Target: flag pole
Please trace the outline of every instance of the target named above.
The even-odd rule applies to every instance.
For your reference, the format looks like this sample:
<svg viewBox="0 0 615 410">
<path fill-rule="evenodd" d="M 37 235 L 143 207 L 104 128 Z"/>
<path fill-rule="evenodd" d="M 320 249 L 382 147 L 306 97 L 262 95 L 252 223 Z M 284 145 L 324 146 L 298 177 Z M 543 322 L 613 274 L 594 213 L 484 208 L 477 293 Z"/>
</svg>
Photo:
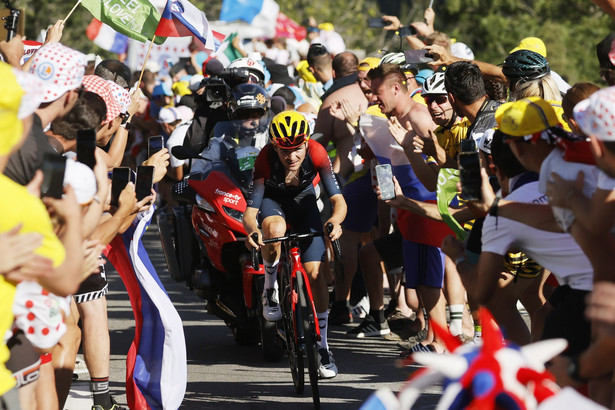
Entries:
<svg viewBox="0 0 615 410">
<path fill-rule="evenodd" d="M 151 42 L 144 60 L 142 69 L 140 74 L 139 79 L 137 83 L 137 88 L 140 84 L 145 70 L 146 63 L 150 54 L 152 48 L 155 40 L 156 38 L 156 36 L 155 33 L 151 40 Z"/>
<path fill-rule="evenodd" d="M 63 21 L 65 23 L 75 10 L 77 8 L 80 3 L 81 5 L 82 0 L 78 0 L 77 2 L 70 11 Z"/>
</svg>

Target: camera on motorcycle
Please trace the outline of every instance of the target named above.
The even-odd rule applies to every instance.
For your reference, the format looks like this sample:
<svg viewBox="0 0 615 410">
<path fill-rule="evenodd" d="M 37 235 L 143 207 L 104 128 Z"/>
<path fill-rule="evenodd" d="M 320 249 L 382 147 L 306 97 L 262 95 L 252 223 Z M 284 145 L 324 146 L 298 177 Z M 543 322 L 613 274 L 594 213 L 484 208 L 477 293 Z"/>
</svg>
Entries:
<svg viewBox="0 0 615 410">
<path fill-rule="evenodd" d="M 194 159 L 194 158 L 205 159 L 191 147 L 187 146 L 174 146 L 171 151 L 172 155 L 181 160 Z"/>
</svg>

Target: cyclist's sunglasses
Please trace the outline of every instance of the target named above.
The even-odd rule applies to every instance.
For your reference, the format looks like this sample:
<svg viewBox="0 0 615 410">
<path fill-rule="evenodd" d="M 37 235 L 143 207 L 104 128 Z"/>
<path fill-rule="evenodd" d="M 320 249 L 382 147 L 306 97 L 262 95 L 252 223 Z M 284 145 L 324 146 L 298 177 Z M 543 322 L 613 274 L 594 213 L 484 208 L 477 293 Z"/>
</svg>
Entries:
<svg viewBox="0 0 615 410">
<path fill-rule="evenodd" d="M 429 95 L 425 97 L 424 98 L 425 102 L 428 106 L 432 104 L 434 102 L 438 105 L 444 104 L 448 101 L 448 97 L 445 95 Z"/>
</svg>

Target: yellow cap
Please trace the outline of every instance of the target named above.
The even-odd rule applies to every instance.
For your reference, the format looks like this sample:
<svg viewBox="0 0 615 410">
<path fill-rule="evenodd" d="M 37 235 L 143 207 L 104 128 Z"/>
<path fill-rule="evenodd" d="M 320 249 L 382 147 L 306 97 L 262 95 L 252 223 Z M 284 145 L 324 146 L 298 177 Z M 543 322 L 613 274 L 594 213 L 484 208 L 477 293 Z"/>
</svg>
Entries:
<svg viewBox="0 0 615 410">
<path fill-rule="evenodd" d="M 191 90 L 189 88 L 189 83 L 186 81 L 180 81 L 173 83 L 172 88 L 173 93 L 181 97 L 192 94 Z"/>
<path fill-rule="evenodd" d="M 309 69 L 309 65 L 307 61 L 303 60 L 297 65 L 296 69 L 302 79 L 307 82 L 312 83 L 316 83 L 317 81 L 314 76 L 312 72 Z"/>
<path fill-rule="evenodd" d="M 326 22 L 318 25 L 318 29 L 322 30 L 323 31 L 334 31 L 334 27 L 332 23 L 328 22 Z"/>
<path fill-rule="evenodd" d="M 510 136 L 517 137 L 521 137 L 539 132 L 551 127 L 558 126 L 559 122 L 555 112 L 550 103 L 538 97 L 530 97 L 528 98 L 503 104 L 496 111 L 495 116 L 499 129 L 504 133 Z"/>
<path fill-rule="evenodd" d="M 547 51 L 546 47 L 544 43 L 540 38 L 534 37 L 527 37 L 523 38 L 517 46 L 509 52 L 509 54 L 519 50 L 528 50 L 533 51 L 540 54 L 546 58 L 547 56 Z"/>
<path fill-rule="evenodd" d="M 360 61 L 358 68 L 358 71 L 368 71 L 371 69 L 378 67 L 380 63 L 380 59 L 375 57 L 367 57 Z"/>
<path fill-rule="evenodd" d="M 15 75 L 12 70 L 10 65 L 0 62 L 0 124 L 3 124 L 0 128 L 0 155 L 6 155 L 10 154 L 13 148 L 21 141 L 23 132 L 23 126 L 22 122 L 18 117 L 18 113 L 24 91 L 20 86 Z"/>
</svg>

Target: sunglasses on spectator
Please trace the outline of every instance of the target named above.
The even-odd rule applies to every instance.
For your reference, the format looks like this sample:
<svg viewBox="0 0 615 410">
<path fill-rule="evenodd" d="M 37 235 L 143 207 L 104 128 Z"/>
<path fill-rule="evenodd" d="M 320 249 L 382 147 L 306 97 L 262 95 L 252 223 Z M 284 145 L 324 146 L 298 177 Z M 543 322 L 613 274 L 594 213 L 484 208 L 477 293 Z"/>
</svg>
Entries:
<svg viewBox="0 0 615 410">
<path fill-rule="evenodd" d="M 432 105 L 430 104 L 434 102 L 439 105 L 446 103 L 448 101 L 448 97 L 445 95 L 435 95 L 433 96 L 429 95 L 424 98 L 424 99 L 427 105 Z"/>
</svg>

